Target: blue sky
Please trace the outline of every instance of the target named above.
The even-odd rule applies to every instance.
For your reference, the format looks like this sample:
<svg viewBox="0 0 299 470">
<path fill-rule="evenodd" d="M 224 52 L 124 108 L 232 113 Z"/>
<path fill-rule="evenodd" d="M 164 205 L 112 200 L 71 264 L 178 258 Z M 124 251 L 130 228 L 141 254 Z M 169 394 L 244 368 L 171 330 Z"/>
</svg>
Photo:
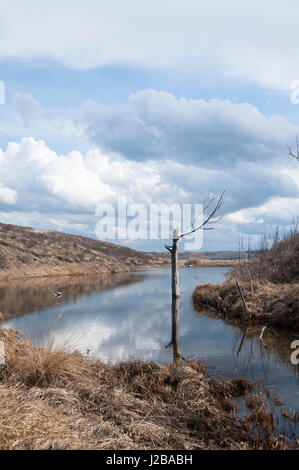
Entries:
<svg viewBox="0 0 299 470">
<path fill-rule="evenodd" d="M 287 155 L 286 144 L 293 144 L 299 131 L 299 104 L 291 103 L 292 83 L 299 79 L 299 66 L 297 58 L 299 7 L 296 0 L 278 1 L 211 0 L 205 4 L 192 0 L 139 1 L 135 0 L 106 2 L 89 0 L 83 3 L 75 0 L 45 2 L 12 0 L 0 0 L 0 78 L 6 85 L 6 103 L 0 106 L 0 221 L 95 236 L 95 208 L 102 202 L 115 204 L 118 196 L 136 203 L 200 203 L 210 188 L 215 192 L 226 190 L 222 223 L 205 236 L 203 249 L 237 249 L 239 235 L 256 241 L 261 233 L 271 232 L 275 226 L 288 227 L 292 218 L 298 216 L 299 186 L 299 165 Z M 161 250 L 162 241 L 122 241 L 130 246 L 147 250 Z"/>
</svg>

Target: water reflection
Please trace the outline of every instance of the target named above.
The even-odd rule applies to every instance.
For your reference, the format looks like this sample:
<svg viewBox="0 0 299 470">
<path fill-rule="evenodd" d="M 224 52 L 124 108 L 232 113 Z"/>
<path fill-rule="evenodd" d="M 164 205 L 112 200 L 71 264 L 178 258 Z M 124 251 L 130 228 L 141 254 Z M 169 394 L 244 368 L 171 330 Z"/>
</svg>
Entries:
<svg viewBox="0 0 299 470">
<path fill-rule="evenodd" d="M 242 335 L 240 344 L 246 342 L 248 343 L 248 350 L 247 361 L 248 367 L 258 361 L 265 365 L 270 360 L 274 360 L 276 364 L 282 365 L 288 368 L 291 374 L 295 376 L 295 377 L 299 375 L 299 368 L 289 360 L 292 351 L 289 346 L 294 339 L 299 339 L 299 334 L 278 331 L 272 328 L 267 328 L 254 326 L 246 329 L 242 333 L 240 327 L 235 326 L 236 334 L 236 340 L 238 341 Z M 266 375 L 266 366 L 264 369 Z M 240 347 L 239 345 L 238 352 Z"/>
<path fill-rule="evenodd" d="M 201 316 L 207 317 L 218 321 L 229 326 L 234 333 L 232 345 L 232 352 L 234 356 L 242 358 L 243 370 L 249 372 L 251 368 L 255 368 L 258 362 L 263 369 L 266 377 L 267 367 L 268 362 L 272 362 L 278 366 L 283 366 L 289 369 L 290 373 L 296 377 L 299 375 L 299 369 L 298 365 L 292 364 L 290 358 L 292 351 L 290 347 L 292 341 L 299 338 L 299 334 L 281 330 L 279 331 L 271 327 L 260 326 L 256 325 L 245 327 L 229 320 L 225 319 L 220 319 L 212 310 L 208 309 L 198 313 Z"/>
<path fill-rule="evenodd" d="M 145 279 L 146 274 L 124 273 L 118 273 L 113 275 L 109 274 L 103 274 L 95 276 L 68 276 L 55 278 L 47 277 L 34 279 L 5 281 L 1 281 L 0 286 L 0 318 L 7 318 L 19 316 L 57 306 L 62 306 L 67 303 L 76 299 L 119 286 L 125 286 L 132 283 L 141 282 Z M 62 293 L 62 296 L 54 296 L 56 292 Z"/>
<path fill-rule="evenodd" d="M 9 294 L 1 289 L 0 310 L 13 313 L 27 313 L 27 315 L 16 317 L 4 322 L 2 326 L 12 328 L 22 329 L 35 337 L 38 342 L 46 342 L 51 327 L 57 344 L 68 343 L 86 355 L 88 349 L 91 357 L 99 358 L 108 363 L 114 363 L 132 358 L 141 358 L 166 364 L 183 356 L 190 359 L 197 358 L 204 360 L 209 373 L 225 377 L 245 375 L 254 380 L 259 379 L 274 389 L 277 394 L 293 408 L 298 407 L 298 366 L 293 366 L 290 362 L 290 344 L 294 337 L 279 335 L 266 330 L 262 338 L 263 342 L 259 339 L 260 331 L 249 330 L 244 338 L 242 347 L 237 355 L 243 331 L 237 327 L 216 319 L 209 312 L 199 313 L 192 308 L 192 292 L 199 282 L 220 282 L 224 280 L 227 268 L 182 268 L 180 272 L 180 283 L 181 297 L 178 304 L 171 304 L 170 273 L 168 269 L 153 270 L 134 274 L 115 275 L 99 280 L 94 284 L 85 278 L 73 279 L 69 285 L 60 279 L 49 284 L 44 281 L 26 290 L 24 286 L 14 287 L 15 291 Z M 64 292 L 57 305 L 52 293 L 58 290 Z M 61 310 L 64 310 L 58 325 L 54 323 Z M 26 301 L 22 302 L 24 288 L 27 293 Z M 173 339 L 173 348 L 164 348 Z M 173 322 L 170 313 L 177 311 Z"/>
<path fill-rule="evenodd" d="M 173 353 L 173 363 L 176 363 L 180 361 L 183 357 L 181 354 L 179 346 L 179 301 L 179 297 L 176 297 L 172 296 L 171 313 L 172 322 L 171 331 L 171 339 L 170 343 L 165 348 L 172 347 Z"/>
<path fill-rule="evenodd" d="M 169 350 L 165 350 L 165 344 L 169 343 L 169 334 L 171 330 L 171 298 L 168 269 L 160 269 L 133 274 L 115 275 L 106 280 L 111 289 L 99 291 L 104 287 L 99 279 L 94 286 L 88 279 L 76 280 L 75 285 L 63 285 L 61 280 L 45 283 L 44 289 L 40 292 L 40 284 L 31 286 L 29 290 L 16 291 L 9 296 L 13 303 L 10 307 L 11 311 L 21 311 L 20 307 L 15 308 L 15 294 L 21 299 L 25 293 L 27 311 L 34 306 L 33 312 L 24 316 L 6 321 L 3 326 L 25 330 L 37 339 L 44 339 L 62 309 L 63 314 L 58 326 L 54 325 L 56 342 L 65 342 L 65 337 L 72 338 L 72 345 L 76 344 L 76 348 L 84 353 L 88 348 L 92 355 L 110 363 L 140 357 L 161 362 L 168 362 L 171 358 Z M 198 270 L 185 270 L 181 271 L 181 311 L 180 338 L 192 342 L 189 333 L 195 331 L 198 321 L 191 304 L 191 293 L 198 280 Z M 204 282 L 212 280 L 219 282 L 224 278 L 226 269 L 213 270 L 207 268 L 201 271 Z M 57 290 L 63 291 L 63 296 L 58 301 L 51 295 Z M 87 283 L 81 286 L 82 281 Z"/>
</svg>

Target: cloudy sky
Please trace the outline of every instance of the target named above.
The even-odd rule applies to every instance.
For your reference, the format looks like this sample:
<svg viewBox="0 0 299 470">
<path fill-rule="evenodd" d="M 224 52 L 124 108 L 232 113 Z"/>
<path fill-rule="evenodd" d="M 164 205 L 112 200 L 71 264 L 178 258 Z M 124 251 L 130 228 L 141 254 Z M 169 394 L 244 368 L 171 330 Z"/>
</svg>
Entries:
<svg viewBox="0 0 299 470">
<path fill-rule="evenodd" d="M 101 203 L 116 203 L 118 196 L 136 203 L 200 203 L 211 188 L 216 193 L 226 189 L 221 225 L 204 236 L 204 250 L 237 249 L 239 234 L 256 240 L 261 233 L 270 232 L 277 225 L 288 227 L 293 216 L 298 216 L 299 188 L 299 164 L 287 155 L 287 144 L 293 145 L 299 132 L 299 68 L 298 54 L 299 34 L 299 6 L 297 0 L 211 0 L 205 3 L 194 0 L 109 0 L 55 0 L 49 1 L 29 0 L 0 0 L 0 80 L 5 83 L 5 104 L 0 104 L 0 221 L 95 236 L 96 208 Z M 122 241 L 130 246 L 147 250 L 162 249 L 162 241 Z"/>
</svg>

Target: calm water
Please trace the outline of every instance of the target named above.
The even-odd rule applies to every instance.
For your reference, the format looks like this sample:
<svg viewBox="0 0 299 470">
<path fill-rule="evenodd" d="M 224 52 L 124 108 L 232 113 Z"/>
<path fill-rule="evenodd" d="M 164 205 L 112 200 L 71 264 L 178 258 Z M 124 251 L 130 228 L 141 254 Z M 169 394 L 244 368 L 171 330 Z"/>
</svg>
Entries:
<svg viewBox="0 0 299 470">
<path fill-rule="evenodd" d="M 172 350 L 164 347 L 170 342 L 171 324 L 170 271 L 166 268 L 135 273 L 116 275 L 94 279 L 86 278 L 62 280 L 43 280 L 0 287 L 0 312 L 22 315 L 3 322 L 2 327 L 20 329 L 40 343 L 46 343 L 53 337 L 56 344 L 78 349 L 84 354 L 99 358 L 109 363 L 134 358 L 140 358 L 166 363 L 172 360 Z M 192 308 L 192 292 L 197 284 L 209 282 L 219 283 L 224 280 L 228 268 L 181 268 L 180 273 L 181 298 L 180 303 L 179 338 L 181 353 L 186 357 L 203 359 L 206 364 L 208 373 L 225 377 L 246 376 L 267 385 L 287 406 L 297 410 L 299 401 L 298 376 L 299 366 L 293 366 L 290 361 L 291 350 L 289 344 L 297 337 L 294 335 L 283 335 L 271 330 L 265 332 L 261 341 L 259 337 L 260 329 L 249 329 L 239 352 L 243 331 L 212 317 L 210 311 L 200 315 Z M 59 299 L 52 295 L 57 291 L 63 292 Z"/>
</svg>

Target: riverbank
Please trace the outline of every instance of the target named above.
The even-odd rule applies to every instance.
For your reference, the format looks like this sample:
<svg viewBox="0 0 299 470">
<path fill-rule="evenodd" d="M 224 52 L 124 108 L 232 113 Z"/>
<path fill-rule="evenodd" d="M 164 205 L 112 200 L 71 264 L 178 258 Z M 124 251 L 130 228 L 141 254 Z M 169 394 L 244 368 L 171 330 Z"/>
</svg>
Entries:
<svg viewBox="0 0 299 470">
<path fill-rule="evenodd" d="M 60 350 L 53 351 L 39 348 L 20 338 L 17 332 L 9 330 L 0 330 L 0 340 L 4 342 L 6 363 L 2 368 L 0 375 L 0 449 L 171 449 L 290 449 L 293 445 L 282 435 L 277 435 L 270 402 L 253 392 L 253 384 L 244 379 L 225 380 L 207 377 L 203 365 L 197 362 L 165 367 L 152 362 L 138 361 L 109 366 L 99 361 L 91 361 L 77 352 L 67 353 Z M 239 419 L 236 415 L 236 398 L 246 396 L 248 415 Z"/>
<path fill-rule="evenodd" d="M 294 331 L 299 331 L 299 236 L 297 232 L 292 232 L 282 240 L 276 240 L 271 248 L 262 249 L 258 257 L 235 264 L 227 281 L 219 285 L 207 284 L 198 286 L 193 293 L 193 303 L 195 308 L 200 311 L 207 307 L 211 308 L 215 313 L 223 318 L 246 324 L 259 324 L 280 329 L 288 329 Z"/>
<path fill-rule="evenodd" d="M 252 292 L 250 283 L 240 282 L 239 284 L 243 292 L 246 303 L 246 309 L 245 309 L 238 289 L 235 280 L 231 279 L 219 285 L 209 284 L 202 285 L 197 287 L 193 294 L 193 305 L 199 312 L 206 308 L 207 306 L 213 310 L 216 316 L 233 321 L 245 324 L 258 324 L 279 329 L 288 329 L 299 332 L 299 284 L 281 284 L 277 285 L 272 283 L 258 284 L 254 284 L 254 289 Z"/>
<path fill-rule="evenodd" d="M 236 265 L 239 261 L 234 259 L 230 260 L 212 259 L 205 259 L 195 258 L 187 261 L 183 261 L 179 260 L 179 264 L 180 266 L 189 267 L 230 267 Z"/>
</svg>

